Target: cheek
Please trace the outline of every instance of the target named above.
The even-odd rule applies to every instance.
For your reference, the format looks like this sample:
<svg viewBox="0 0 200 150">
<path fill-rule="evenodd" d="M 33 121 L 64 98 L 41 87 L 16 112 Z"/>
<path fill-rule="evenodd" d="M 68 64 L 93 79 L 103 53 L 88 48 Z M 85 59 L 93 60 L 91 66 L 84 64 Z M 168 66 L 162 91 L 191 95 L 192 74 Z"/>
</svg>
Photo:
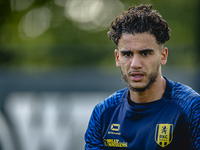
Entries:
<svg viewBox="0 0 200 150">
<path fill-rule="evenodd" d="M 124 74 L 128 74 L 126 73 L 128 72 L 130 67 L 129 68 L 130 64 L 129 66 L 127 62 L 126 63 L 122 61 L 121 60 L 120 65 L 121 70 Z"/>
<path fill-rule="evenodd" d="M 160 61 L 158 58 L 156 61 L 152 61 L 145 64 L 147 65 L 145 65 L 147 70 L 150 72 L 148 73 L 157 72 L 158 68 L 159 65 L 160 67 Z"/>
<path fill-rule="evenodd" d="M 123 67 L 125 69 L 129 69 L 131 65 L 131 61 L 126 59 L 121 59 L 120 63 L 121 67 Z"/>
<path fill-rule="evenodd" d="M 160 63 L 162 61 L 158 60 L 156 61 L 158 62 L 155 62 L 152 69 L 153 71 L 151 72 L 157 73 L 159 71 Z"/>
</svg>

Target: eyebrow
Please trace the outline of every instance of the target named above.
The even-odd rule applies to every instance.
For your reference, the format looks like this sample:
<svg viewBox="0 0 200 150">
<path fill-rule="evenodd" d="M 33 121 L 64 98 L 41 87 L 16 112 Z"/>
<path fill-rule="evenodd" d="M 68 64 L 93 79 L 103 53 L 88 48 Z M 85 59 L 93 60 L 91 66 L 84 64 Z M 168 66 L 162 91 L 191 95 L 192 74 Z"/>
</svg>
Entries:
<svg viewBox="0 0 200 150">
<path fill-rule="evenodd" d="M 141 51 L 155 51 L 152 49 L 141 49 L 143 50 L 138 50 Z"/>
<path fill-rule="evenodd" d="M 152 49 L 141 49 L 143 50 L 139 50 L 139 52 L 154 52 L 154 50 Z M 120 53 L 132 53 L 132 51 L 130 50 L 121 50 Z"/>
<path fill-rule="evenodd" d="M 154 50 L 152 49 L 142 49 L 144 50 L 139 50 L 140 54 L 142 52 L 154 52 Z"/>
<path fill-rule="evenodd" d="M 119 52 L 123 54 L 126 53 L 132 53 L 132 51 L 128 50 L 123 50 Z"/>
</svg>

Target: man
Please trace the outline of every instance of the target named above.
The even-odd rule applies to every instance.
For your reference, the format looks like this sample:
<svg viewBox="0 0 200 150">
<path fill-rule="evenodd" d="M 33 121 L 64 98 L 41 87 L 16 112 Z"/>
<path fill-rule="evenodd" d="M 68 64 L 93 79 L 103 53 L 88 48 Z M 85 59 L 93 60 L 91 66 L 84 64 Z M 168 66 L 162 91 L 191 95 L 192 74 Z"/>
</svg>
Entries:
<svg viewBox="0 0 200 150">
<path fill-rule="evenodd" d="M 191 89 L 191 88 L 180 83 L 174 82 L 166 78 L 161 75 L 161 65 L 165 65 L 167 61 L 168 50 L 163 44 L 170 39 L 170 29 L 166 21 L 154 10 L 152 10 L 152 5 L 150 4 L 130 8 L 112 22 L 110 30 L 108 33 L 109 38 L 116 44 L 118 49 L 115 50 L 116 66 L 121 68 L 122 77 L 129 87 L 118 91 L 105 100 L 95 106 L 85 136 L 86 143 L 85 148 L 86 150 L 93 149 L 109 149 L 150 150 L 160 150 L 164 149 L 173 150 L 200 150 L 200 95 Z"/>
</svg>

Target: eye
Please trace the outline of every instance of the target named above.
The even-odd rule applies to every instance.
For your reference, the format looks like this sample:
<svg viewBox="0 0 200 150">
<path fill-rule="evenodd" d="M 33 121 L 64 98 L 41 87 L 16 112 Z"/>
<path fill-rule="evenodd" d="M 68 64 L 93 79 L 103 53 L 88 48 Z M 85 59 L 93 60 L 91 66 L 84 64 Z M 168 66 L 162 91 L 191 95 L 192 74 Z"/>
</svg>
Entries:
<svg viewBox="0 0 200 150">
<path fill-rule="evenodd" d="M 132 53 L 131 52 L 128 52 L 124 55 L 128 57 L 132 56 Z"/>
<path fill-rule="evenodd" d="M 128 57 L 130 57 L 134 54 L 132 52 L 128 51 L 125 52 L 124 50 L 123 52 L 121 52 L 123 56 Z"/>
<path fill-rule="evenodd" d="M 140 54 L 145 57 L 151 55 L 153 52 L 154 54 L 154 51 L 150 49 L 146 49 L 148 50 L 144 50 L 140 51 Z"/>
<path fill-rule="evenodd" d="M 147 56 L 150 55 L 150 52 L 143 52 L 142 54 L 143 56 Z"/>
</svg>

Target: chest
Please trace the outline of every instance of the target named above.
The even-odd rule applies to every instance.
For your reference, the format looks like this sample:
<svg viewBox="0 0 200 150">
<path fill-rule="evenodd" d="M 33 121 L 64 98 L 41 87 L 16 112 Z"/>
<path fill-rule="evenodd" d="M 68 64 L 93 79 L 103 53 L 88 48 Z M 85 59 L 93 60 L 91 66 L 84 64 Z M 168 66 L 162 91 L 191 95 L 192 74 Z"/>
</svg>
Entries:
<svg viewBox="0 0 200 150">
<path fill-rule="evenodd" d="M 140 150 L 165 149 L 181 149 L 176 145 L 181 145 L 180 143 L 187 139 L 187 133 L 186 135 L 188 129 L 186 124 L 184 115 L 177 109 L 173 108 L 172 110 L 169 106 L 164 106 L 159 109 L 158 108 L 143 110 L 145 111 L 132 111 L 123 107 L 116 108 L 115 110 L 107 113 L 107 117 L 104 118 L 102 124 L 102 136 L 104 144 L 108 149 L 129 149 Z"/>
</svg>

